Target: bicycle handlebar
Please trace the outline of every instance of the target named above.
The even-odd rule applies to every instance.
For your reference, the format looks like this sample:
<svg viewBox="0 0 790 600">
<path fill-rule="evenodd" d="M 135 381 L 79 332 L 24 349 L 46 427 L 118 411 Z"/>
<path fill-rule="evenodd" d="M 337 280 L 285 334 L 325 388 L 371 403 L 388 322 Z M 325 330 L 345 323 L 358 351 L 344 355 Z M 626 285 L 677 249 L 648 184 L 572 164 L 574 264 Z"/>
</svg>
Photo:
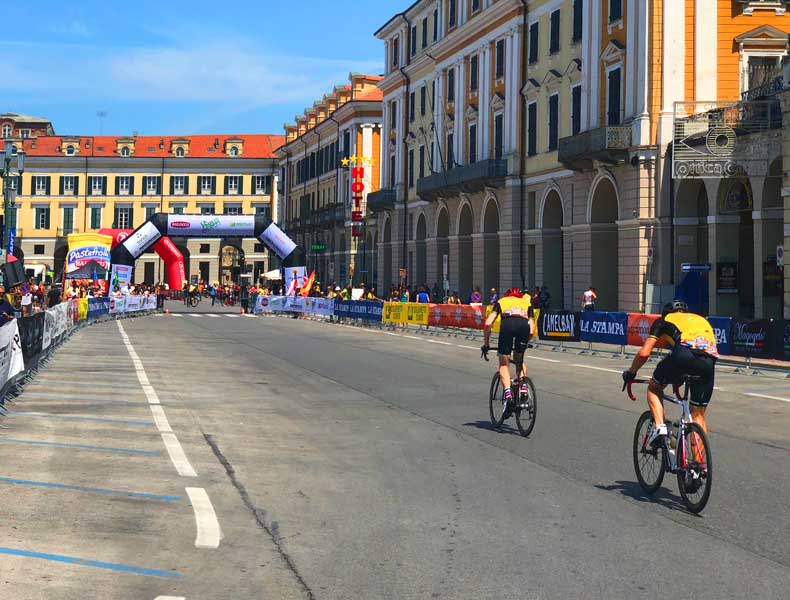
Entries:
<svg viewBox="0 0 790 600">
<path fill-rule="evenodd" d="M 632 393 L 632 385 L 636 383 L 639 384 L 645 383 L 649 383 L 649 380 L 643 379 L 633 379 L 623 385 L 623 391 L 626 391 L 629 398 L 633 401 L 637 400 L 636 396 Z"/>
</svg>

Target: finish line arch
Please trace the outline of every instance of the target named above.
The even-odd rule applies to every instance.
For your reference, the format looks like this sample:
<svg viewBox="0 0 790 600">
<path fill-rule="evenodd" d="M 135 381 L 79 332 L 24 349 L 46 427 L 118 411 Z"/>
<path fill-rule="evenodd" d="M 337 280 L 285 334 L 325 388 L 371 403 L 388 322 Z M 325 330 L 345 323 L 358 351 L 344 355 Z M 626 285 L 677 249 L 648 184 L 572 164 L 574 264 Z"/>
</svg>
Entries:
<svg viewBox="0 0 790 600">
<path fill-rule="evenodd" d="M 111 264 L 116 265 L 133 266 L 136 259 L 150 247 L 165 239 L 172 243 L 167 236 L 193 238 L 226 237 L 257 238 L 262 242 L 282 260 L 282 267 L 305 267 L 306 258 L 304 250 L 293 241 L 270 219 L 263 214 L 249 215 L 201 215 L 156 213 L 111 250 Z M 173 250 L 178 251 L 173 244 Z M 173 284 L 168 282 L 172 289 Z"/>
<path fill-rule="evenodd" d="M 178 249 L 169 237 L 163 236 L 158 241 L 153 244 L 152 248 L 160 257 L 164 262 L 167 274 L 167 283 L 171 289 L 181 289 L 183 282 L 186 278 L 185 265 L 183 255 Z M 98 233 L 112 237 L 112 249 L 129 237 L 135 231 L 131 229 L 119 229 L 101 228 Z"/>
</svg>

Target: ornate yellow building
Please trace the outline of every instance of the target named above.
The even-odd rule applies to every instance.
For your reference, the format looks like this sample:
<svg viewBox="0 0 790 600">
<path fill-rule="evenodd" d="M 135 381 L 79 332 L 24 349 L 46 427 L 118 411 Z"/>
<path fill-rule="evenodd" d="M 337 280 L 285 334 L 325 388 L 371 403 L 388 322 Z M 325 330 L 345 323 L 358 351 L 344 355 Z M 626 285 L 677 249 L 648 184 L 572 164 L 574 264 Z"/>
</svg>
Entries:
<svg viewBox="0 0 790 600">
<path fill-rule="evenodd" d="M 102 228 L 137 228 L 154 212 L 167 212 L 181 214 L 244 214 L 265 213 L 277 220 L 277 167 L 273 151 L 283 143 L 283 137 L 275 135 L 203 135 L 179 136 L 47 136 L 10 138 L 18 150 L 26 153 L 25 173 L 12 180 L 17 213 L 16 254 L 24 259 L 26 269 L 38 275 L 51 269 L 59 278 L 67 252 L 66 237 L 69 233 L 94 232 Z M 269 254 L 257 240 L 211 239 L 190 240 L 174 238 L 174 242 L 184 255 L 187 274 L 206 280 L 238 280 L 243 271 L 249 273 L 253 281 L 268 268 Z M 165 279 L 164 269 L 156 254 L 150 253 L 139 259 L 135 269 L 135 282 L 154 283 Z"/>
</svg>

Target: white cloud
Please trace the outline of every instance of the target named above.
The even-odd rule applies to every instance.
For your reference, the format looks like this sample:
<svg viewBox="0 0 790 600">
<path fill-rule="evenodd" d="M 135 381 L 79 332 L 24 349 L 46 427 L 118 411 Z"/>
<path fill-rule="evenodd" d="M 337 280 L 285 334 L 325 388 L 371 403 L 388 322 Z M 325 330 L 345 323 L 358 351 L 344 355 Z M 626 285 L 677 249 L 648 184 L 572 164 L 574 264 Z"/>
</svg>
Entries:
<svg viewBox="0 0 790 600">
<path fill-rule="evenodd" d="M 66 47 L 55 44 L 37 48 L 27 46 L 23 51 L 6 53 L 10 60 L 0 81 L 0 90 L 11 90 L 20 95 L 65 94 L 72 100 L 85 96 L 96 96 L 109 100 L 174 102 L 236 102 L 249 108 L 296 102 L 309 103 L 331 89 L 333 85 L 345 82 L 350 71 L 380 72 L 381 64 L 377 61 L 365 61 L 268 54 L 249 44 L 237 41 L 235 47 L 225 43 L 206 43 L 177 47 L 137 48 L 102 48 L 74 45 Z"/>
</svg>

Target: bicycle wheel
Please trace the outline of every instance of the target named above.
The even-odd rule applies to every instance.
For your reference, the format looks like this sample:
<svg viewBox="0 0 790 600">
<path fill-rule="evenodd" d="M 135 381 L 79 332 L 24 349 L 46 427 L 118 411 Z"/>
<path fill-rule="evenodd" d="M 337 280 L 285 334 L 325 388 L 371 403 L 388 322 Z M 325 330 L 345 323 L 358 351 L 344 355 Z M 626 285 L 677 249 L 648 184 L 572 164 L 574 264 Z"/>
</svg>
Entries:
<svg viewBox="0 0 790 600">
<path fill-rule="evenodd" d="M 496 428 L 500 428 L 504 420 L 504 399 L 503 390 L 498 372 L 495 372 L 490 386 L 489 403 L 490 418 L 492 425 Z"/>
<path fill-rule="evenodd" d="M 654 424 L 653 417 L 651 411 L 645 411 L 638 420 L 634 435 L 633 450 L 633 458 L 636 475 L 641 488 L 648 494 L 653 494 L 660 486 L 663 480 L 665 472 L 664 452 L 663 448 L 653 448 L 648 445 L 647 441 Z"/>
<path fill-rule="evenodd" d="M 712 483 L 712 457 L 710 445 L 705 434 L 699 425 L 693 423 L 685 426 L 682 444 L 678 448 L 683 454 L 679 458 L 680 468 L 677 475 L 680 494 L 685 504 L 690 511 L 695 514 L 701 512 L 707 504 L 710 495 Z"/>
<path fill-rule="evenodd" d="M 529 436 L 535 425 L 537 409 L 537 397 L 534 385 L 530 378 L 526 376 L 527 388 L 528 392 L 526 398 L 522 398 L 520 394 L 517 406 L 515 412 L 516 421 L 519 432 L 523 436 Z"/>
<path fill-rule="evenodd" d="M 189 305 L 194 308 L 198 306 L 199 301 L 196 297 L 192 296 L 189 300 Z"/>
</svg>

